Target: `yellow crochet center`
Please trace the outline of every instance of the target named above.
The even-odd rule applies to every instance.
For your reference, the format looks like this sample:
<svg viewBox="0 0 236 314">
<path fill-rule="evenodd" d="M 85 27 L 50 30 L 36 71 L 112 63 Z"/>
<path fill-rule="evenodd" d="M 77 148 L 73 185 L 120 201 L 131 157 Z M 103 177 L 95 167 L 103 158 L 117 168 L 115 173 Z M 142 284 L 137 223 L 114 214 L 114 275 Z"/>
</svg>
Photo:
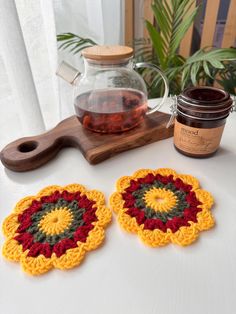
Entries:
<svg viewBox="0 0 236 314">
<path fill-rule="evenodd" d="M 44 232 L 47 235 L 55 235 L 59 234 L 63 232 L 68 228 L 72 221 L 73 215 L 68 208 L 60 208 L 54 210 L 43 217 L 40 222 L 39 225 L 40 230 Z"/>
<path fill-rule="evenodd" d="M 147 207 L 150 207 L 157 211 L 161 211 L 166 212 L 170 210 L 175 206 L 177 202 L 177 198 L 174 193 L 168 190 L 153 187 L 152 189 L 145 193 L 144 198 Z"/>
</svg>

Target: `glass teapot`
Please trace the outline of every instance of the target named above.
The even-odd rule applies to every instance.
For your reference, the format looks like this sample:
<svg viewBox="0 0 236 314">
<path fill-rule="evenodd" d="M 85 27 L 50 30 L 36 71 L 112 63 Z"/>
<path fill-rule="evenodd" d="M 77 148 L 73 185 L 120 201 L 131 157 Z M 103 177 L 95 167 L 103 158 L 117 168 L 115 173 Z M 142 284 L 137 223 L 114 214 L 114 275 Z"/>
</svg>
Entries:
<svg viewBox="0 0 236 314">
<path fill-rule="evenodd" d="M 155 65 L 148 63 L 138 63 L 134 64 L 132 59 L 133 55 L 133 49 L 125 46 L 93 46 L 83 50 L 82 53 L 84 60 L 85 69 L 83 74 L 63 61 L 58 70 L 57 74 L 74 85 L 74 101 L 75 111 L 81 124 L 86 128 L 92 131 L 104 133 L 113 133 L 126 131 L 140 124 L 146 114 L 151 114 L 159 109 L 165 101 L 169 91 L 167 79 L 161 70 Z M 135 70 L 144 67 L 153 69 L 159 73 L 164 81 L 165 89 L 164 95 L 162 101 L 153 108 L 148 108 L 147 97 L 147 89 L 144 80 Z"/>
</svg>

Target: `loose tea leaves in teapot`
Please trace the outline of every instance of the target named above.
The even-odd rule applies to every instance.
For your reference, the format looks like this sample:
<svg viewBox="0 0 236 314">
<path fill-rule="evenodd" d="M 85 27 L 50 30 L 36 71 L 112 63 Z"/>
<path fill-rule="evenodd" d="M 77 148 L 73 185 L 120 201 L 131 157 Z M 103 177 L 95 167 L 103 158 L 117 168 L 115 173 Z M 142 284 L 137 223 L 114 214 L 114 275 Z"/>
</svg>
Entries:
<svg viewBox="0 0 236 314">
<path fill-rule="evenodd" d="M 147 98 L 143 93 L 136 90 L 120 88 L 121 89 L 115 88 L 117 89 L 97 90 L 84 93 L 76 97 L 75 102 L 75 111 L 81 123 L 84 127 L 94 131 L 105 133 L 122 132 L 138 125 L 142 120 L 147 110 Z"/>
</svg>

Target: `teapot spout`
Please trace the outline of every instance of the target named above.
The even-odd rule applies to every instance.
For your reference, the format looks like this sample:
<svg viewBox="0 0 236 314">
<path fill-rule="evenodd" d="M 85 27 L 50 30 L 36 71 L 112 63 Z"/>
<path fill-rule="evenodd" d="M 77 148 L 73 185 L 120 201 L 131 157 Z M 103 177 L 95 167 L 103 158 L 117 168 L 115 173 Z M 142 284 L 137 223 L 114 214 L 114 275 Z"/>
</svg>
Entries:
<svg viewBox="0 0 236 314">
<path fill-rule="evenodd" d="M 56 75 L 57 75 L 62 78 L 66 81 L 72 85 L 75 83 L 76 79 L 80 76 L 80 72 L 75 68 L 66 62 L 64 61 L 62 61 L 58 67 L 57 72 L 56 70 Z"/>
</svg>

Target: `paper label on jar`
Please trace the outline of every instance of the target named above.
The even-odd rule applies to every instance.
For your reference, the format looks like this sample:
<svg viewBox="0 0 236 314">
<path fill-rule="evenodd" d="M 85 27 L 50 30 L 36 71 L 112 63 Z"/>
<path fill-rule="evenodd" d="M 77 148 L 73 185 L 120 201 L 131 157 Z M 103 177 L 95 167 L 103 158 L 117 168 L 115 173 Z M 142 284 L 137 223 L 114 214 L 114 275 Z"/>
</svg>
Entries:
<svg viewBox="0 0 236 314">
<path fill-rule="evenodd" d="M 180 123 L 176 119 L 174 130 L 174 142 L 175 146 L 186 153 L 203 155 L 213 153 L 218 149 L 223 131 L 224 129 L 224 125 L 216 128 L 211 128 L 207 129 L 190 127 Z"/>
</svg>

